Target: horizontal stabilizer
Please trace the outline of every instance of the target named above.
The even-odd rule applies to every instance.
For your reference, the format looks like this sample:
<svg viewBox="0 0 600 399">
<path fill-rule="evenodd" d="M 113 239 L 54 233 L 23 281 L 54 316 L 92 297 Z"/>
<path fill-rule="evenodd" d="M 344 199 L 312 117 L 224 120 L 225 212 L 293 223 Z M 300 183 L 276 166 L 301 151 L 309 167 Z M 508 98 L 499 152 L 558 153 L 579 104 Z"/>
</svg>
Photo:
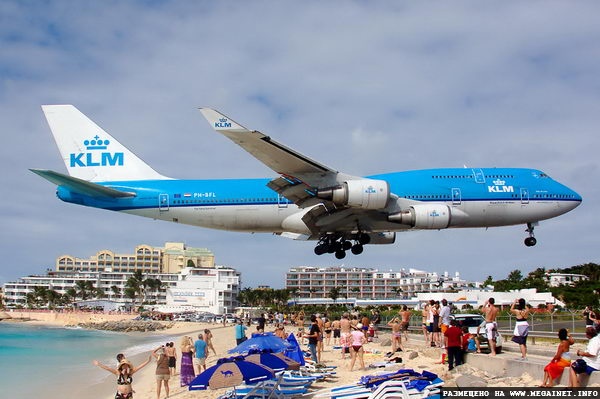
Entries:
<svg viewBox="0 0 600 399">
<path fill-rule="evenodd" d="M 51 170 L 29 169 L 34 173 L 59 186 L 65 187 L 74 192 L 94 197 L 124 198 L 137 196 L 133 193 L 120 191 L 94 183 L 89 182 L 78 178 L 66 175 Z"/>
</svg>

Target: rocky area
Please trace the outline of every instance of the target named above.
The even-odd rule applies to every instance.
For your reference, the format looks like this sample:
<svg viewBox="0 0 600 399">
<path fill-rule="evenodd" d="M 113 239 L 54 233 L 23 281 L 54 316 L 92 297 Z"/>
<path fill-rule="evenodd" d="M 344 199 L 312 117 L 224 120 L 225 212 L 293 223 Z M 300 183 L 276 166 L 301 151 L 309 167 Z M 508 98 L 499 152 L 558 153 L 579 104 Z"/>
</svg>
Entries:
<svg viewBox="0 0 600 399">
<path fill-rule="evenodd" d="M 84 328 L 120 332 L 148 332 L 164 330 L 173 327 L 174 323 L 170 322 L 149 321 L 137 320 L 123 320 L 119 321 L 111 321 L 97 322 L 79 323 L 77 326 Z"/>
</svg>

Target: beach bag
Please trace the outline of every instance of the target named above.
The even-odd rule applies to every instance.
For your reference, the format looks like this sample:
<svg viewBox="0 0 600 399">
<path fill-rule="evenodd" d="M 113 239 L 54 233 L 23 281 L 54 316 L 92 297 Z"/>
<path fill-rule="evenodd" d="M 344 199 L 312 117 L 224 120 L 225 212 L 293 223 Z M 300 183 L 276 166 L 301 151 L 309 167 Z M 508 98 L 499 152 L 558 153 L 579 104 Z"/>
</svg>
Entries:
<svg viewBox="0 0 600 399">
<path fill-rule="evenodd" d="M 577 359 L 571 363 L 571 367 L 575 372 L 579 374 L 585 372 L 587 368 L 587 363 L 582 359 Z"/>
</svg>

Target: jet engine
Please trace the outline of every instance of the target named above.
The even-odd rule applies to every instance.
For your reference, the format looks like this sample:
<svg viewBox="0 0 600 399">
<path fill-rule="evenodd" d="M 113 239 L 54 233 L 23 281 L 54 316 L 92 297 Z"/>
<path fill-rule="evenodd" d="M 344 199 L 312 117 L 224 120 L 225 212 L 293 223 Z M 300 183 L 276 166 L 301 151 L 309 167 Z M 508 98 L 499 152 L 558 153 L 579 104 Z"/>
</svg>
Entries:
<svg viewBox="0 0 600 399">
<path fill-rule="evenodd" d="M 378 232 L 376 233 L 366 233 L 369 235 L 370 239 L 369 244 L 392 244 L 395 242 L 396 234 L 395 232 Z"/>
<path fill-rule="evenodd" d="M 373 210 L 382 209 L 386 207 L 390 196 L 390 191 L 388 182 L 381 180 L 362 179 L 358 180 L 349 180 L 337 186 L 317 190 L 317 197 L 323 199 L 328 200 L 339 206 L 346 206 L 354 208 L 368 209 Z"/>
<path fill-rule="evenodd" d="M 420 229 L 442 229 L 446 228 L 450 225 L 451 217 L 451 210 L 446 204 L 424 204 L 410 206 L 408 209 L 388 216 L 389 221 L 411 226 Z"/>
</svg>

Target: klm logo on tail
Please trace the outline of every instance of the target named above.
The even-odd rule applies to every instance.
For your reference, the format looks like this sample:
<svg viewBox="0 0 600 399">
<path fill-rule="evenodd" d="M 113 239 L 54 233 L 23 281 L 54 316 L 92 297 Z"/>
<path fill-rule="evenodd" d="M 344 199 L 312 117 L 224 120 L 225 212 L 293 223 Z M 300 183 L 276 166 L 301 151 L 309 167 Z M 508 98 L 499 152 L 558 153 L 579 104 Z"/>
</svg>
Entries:
<svg viewBox="0 0 600 399">
<path fill-rule="evenodd" d="M 113 153 L 106 151 L 110 143 L 110 140 L 101 140 L 97 134 L 92 140 L 84 140 L 83 144 L 84 144 L 89 152 L 71 153 L 69 158 L 71 167 L 85 167 L 108 166 L 123 166 L 124 162 L 124 152 L 115 152 Z"/>
</svg>

